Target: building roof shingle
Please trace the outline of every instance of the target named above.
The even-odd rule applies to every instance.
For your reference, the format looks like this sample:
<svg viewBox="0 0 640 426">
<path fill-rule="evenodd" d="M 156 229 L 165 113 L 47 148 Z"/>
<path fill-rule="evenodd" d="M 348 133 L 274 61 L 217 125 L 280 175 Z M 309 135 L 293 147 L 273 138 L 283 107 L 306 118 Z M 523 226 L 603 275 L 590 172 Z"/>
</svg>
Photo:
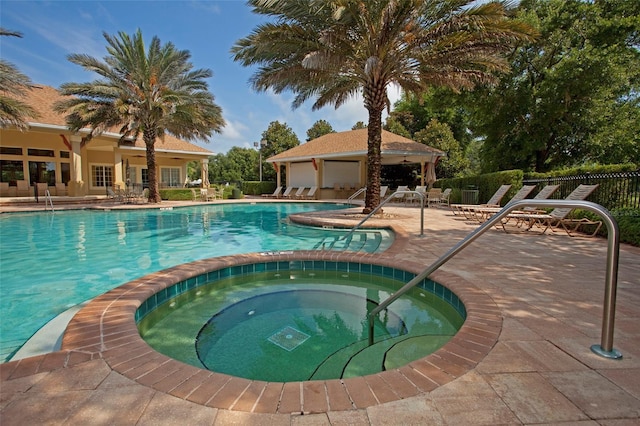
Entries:
<svg viewBox="0 0 640 426">
<path fill-rule="evenodd" d="M 307 160 L 311 158 L 332 158 L 350 156 L 361 156 L 367 154 L 368 129 L 360 129 L 350 131 L 330 133 L 273 156 L 266 161 L 273 162 Z M 382 129 L 382 142 L 381 146 L 383 158 L 386 155 L 427 156 L 445 156 L 444 152 L 440 150 L 387 131 Z"/>
<path fill-rule="evenodd" d="M 19 99 L 26 103 L 36 110 L 38 116 L 28 121 L 31 126 L 45 127 L 49 126 L 54 127 L 60 126 L 66 128 L 65 115 L 56 112 L 53 107 L 56 102 L 65 98 L 53 87 L 41 85 L 35 85 L 32 90 L 26 92 L 24 97 Z M 166 151 L 213 155 L 211 151 L 186 141 L 177 138 L 168 134 L 163 139 L 158 139 L 156 146 L 156 150 Z M 135 142 L 134 148 L 145 148 L 141 135 Z"/>
</svg>

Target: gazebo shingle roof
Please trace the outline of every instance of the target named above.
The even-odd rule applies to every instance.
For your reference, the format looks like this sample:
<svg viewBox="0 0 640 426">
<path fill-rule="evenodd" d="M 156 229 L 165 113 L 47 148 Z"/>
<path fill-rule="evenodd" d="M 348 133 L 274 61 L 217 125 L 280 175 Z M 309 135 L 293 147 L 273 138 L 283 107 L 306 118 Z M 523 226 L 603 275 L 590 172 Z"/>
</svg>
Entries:
<svg viewBox="0 0 640 426">
<path fill-rule="evenodd" d="M 360 129 L 350 131 L 330 133 L 268 158 L 267 162 L 275 162 L 299 160 L 314 158 L 342 157 L 352 155 L 367 155 L 368 129 Z M 416 142 L 404 137 L 382 129 L 382 154 L 389 154 L 424 155 L 445 156 L 444 152 L 435 148 Z"/>
<path fill-rule="evenodd" d="M 30 120 L 29 125 L 45 127 L 48 125 L 66 127 L 65 115 L 56 112 L 53 107 L 56 102 L 65 98 L 54 87 L 38 85 L 31 90 L 26 92 L 24 97 L 19 99 L 29 105 L 36 110 L 39 116 Z M 158 139 L 156 146 L 156 150 L 165 151 L 185 152 L 189 153 L 213 155 L 211 151 L 175 137 L 167 134 L 164 138 L 164 140 Z M 137 148 L 146 148 L 143 141 L 140 136 L 133 146 Z"/>
</svg>

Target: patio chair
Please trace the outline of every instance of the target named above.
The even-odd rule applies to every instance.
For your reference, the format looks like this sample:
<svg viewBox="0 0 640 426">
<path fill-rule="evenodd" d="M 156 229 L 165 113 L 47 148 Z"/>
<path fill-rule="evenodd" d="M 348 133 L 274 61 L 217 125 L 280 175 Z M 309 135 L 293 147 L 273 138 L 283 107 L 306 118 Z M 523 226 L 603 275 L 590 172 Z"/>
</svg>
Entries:
<svg viewBox="0 0 640 426">
<path fill-rule="evenodd" d="M 442 189 L 440 188 L 432 188 L 426 193 L 426 198 L 428 208 L 429 207 L 433 204 L 438 204 L 440 203 L 440 199 L 442 195 Z"/>
<path fill-rule="evenodd" d="M 216 195 L 215 195 L 214 191 L 211 191 L 207 188 L 203 188 L 201 189 L 200 190 L 200 195 L 202 200 L 207 202 L 216 199 Z"/>
<path fill-rule="evenodd" d="M 31 194 L 31 190 L 26 180 L 17 180 L 16 183 L 16 196 L 21 197 L 25 196 L 29 196 Z"/>
<path fill-rule="evenodd" d="M 398 186 L 398 187 L 394 193 L 393 197 L 393 201 L 396 202 L 405 202 L 407 194 L 403 193 L 398 194 L 398 192 L 404 191 L 408 191 L 409 190 L 408 186 Z"/>
<path fill-rule="evenodd" d="M 303 198 L 306 199 L 310 200 L 311 199 L 315 199 L 315 194 L 317 191 L 317 186 L 312 186 L 309 190 L 307 194 L 303 195 Z"/>
<path fill-rule="evenodd" d="M 416 186 L 414 190 L 415 191 L 420 193 L 425 198 L 421 198 L 420 195 L 416 194 L 407 194 L 405 198 L 405 202 L 407 203 L 420 202 L 421 200 L 425 200 L 427 199 L 427 195 L 426 186 Z"/>
<path fill-rule="evenodd" d="M 302 199 L 304 191 L 305 191 L 306 187 L 302 186 L 304 187 L 299 187 L 295 193 L 292 198 L 298 199 Z"/>
<path fill-rule="evenodd" d="M 439 205 L 445 205 L 448 207 L 450 204 L 450 197 L 452 190 L 452 188 L 446 188 L 442 193 L 439 200 Z"/>
<path fill-rule="evenodd" d="M 542 235 L 550 228 L 555 233 L 555 229 L 562 228 L 570 237 L 582 227 L 586 225 L 591 225 L 595 226 L 594 231 L 587 236 L 594 236 L 598 231 L 602 225 L 602 221 L 596 221 L 586 218 L 573 219 L 567 217 L 573 209 L 571 208 L 556 208 L 547 214 L 520 212 L 509 214 L 506 219 L 502 221 L 502 227 L 505 232 L 508 232 L 505 226 L 509 218 L 514 218 L 518 220 L 518 224 L 527 224 L 527 232 L 535 226 L 544 227 Z M 599 184 L 591 185 L 587 185 L 581 184 L 564 199 L 567 200 L 584 200 L 598 188 Z"/>
<path fill-rule="evenodd" d="M 39 182 L 37 183 L 36 184 L 36 188 L 38 196 L 45 196 L 48 189 L 48 183 L 44 182 L 44 183 Z"/>
<path fill-rule="evenodd" d="M 67 194 L 67 188 L 65 183 L 59 182 L 61 183 L 56 183 L 55 186 L 56 196 L 66 196 Z"/>
<path fill-rule="evenodd" d="M 481 207 L 500 207 L 500 203 L 502 199 L 513 185 L 507 184 L 500 186 L 489 200 L 484 204 L 477 205 L 469 204 L 451 204 L 450 207 L 455 215 L 464 215 L 466 210 L 471 207 L 476 208 Z"/>
<path fill-rule="evenodd" d="M 494 214 L 502 208 L 498 207 L 481 207 L 470 207 L 464 210 L 464 213 L 467 218 L 473 218 L 480 222 L 484 221 L 489 217 Z M 510 202 L 518 201 L 524 199 L 532 192 L 536 185 L 523 185 L 520 189 L 509 201 Z"/>
<path fill-rule="evenodd" d="M 269 198 L 279 198 L 283 188 L 282 186 L 278 186 L 274 191 L 272 194 L 262 194 L 262 197 Z"/>
<path fill-rule="evenodd" d="M 0 196 L 8 196 L 9 194 L 9 183 L 7 182 L 0 182 Z"/>
<path fill-rule="evenodd" d="M 388 186 L 385 185 L 380 187 L 380 198 L 381 200 L 384 199 L 385 196 L 388 191 Z"/>
<path fill-rule="evenodd" d="M 148 202 L 149 196 L 149 190 L 148 188 L 144 188 L 142 192 L 135 195 L 135 197 L 131 200 L 137 204 L 143 204 Z"/>
<path fill-rule="evenodd" d="M 560 185 L 552 185 L 548 184 L 532 199 L 537 200 L 542 200 L 547 199 L 558 189 Z M 546 213 L 546 211 L 541 211 L 536 207 L 526 207 L 519 211 L 513 211 L 512 214 L 523 213 Z M 502 209 L 500 208 L 495 208 L 495 214 Z M 506 223 L 510 218 L 508 217 L 504 219 Z M 519 226 L 519 220 L 517 224 Z"/>
<path fill-rule="evenodd" d="M 295 187 L 287 187 L 284 192 L 279 198 L 291 198 L 291 193 L 294 188 Z"/>
<path fill-rule="evenodd" d="M 117 194 L 112 188 L 108 187 L 107 186 L 106 190 L 108 198 L 116 202 L 120 202 L 124 201 L 124 199 L 122 195 L 118 190 Z"/>
</svg>

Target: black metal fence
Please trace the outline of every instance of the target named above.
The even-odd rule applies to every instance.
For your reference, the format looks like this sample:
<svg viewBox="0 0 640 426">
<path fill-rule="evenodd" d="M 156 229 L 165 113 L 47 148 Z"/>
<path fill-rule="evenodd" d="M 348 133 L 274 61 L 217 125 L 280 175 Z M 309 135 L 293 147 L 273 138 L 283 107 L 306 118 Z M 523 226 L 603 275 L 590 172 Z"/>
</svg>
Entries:
<svg viewBox="0 0 640 426">
<path fill-rule="evenodd" d="M 640 170 L 631 172 L 623 172 L 596 174 L 586 174 L 580 175 L 551 177 L 540 179 L 523 179 L 523 185 L 537 185 L 536 192 L 548 184 L 556 184 L 560 186 L 551 198 L 556 199 L 563 199 L 576 188 L 579 184 L 599 185 L 598 189 L 587 200 L 600 204 L 609 210 L 628 208 L 640 209 Z"/>
</svg>

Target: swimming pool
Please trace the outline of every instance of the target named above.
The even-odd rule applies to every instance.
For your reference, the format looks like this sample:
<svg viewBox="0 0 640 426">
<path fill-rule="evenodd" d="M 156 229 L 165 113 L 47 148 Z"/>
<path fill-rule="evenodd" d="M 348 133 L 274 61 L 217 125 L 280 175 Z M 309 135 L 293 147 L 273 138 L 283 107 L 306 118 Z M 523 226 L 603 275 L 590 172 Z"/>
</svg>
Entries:
<svg viewBox="0 0 640 426">
<path fill-rule="evenodd" d="M 336 379 L 372 374 L 402 366 L 432 353 L 452 338 L 464 322 L 465 308 L 456 295 L 439 284 L 426 279 L 376 317 L 374 325 L 375 345 L 368 346 L 368 313 L 415 275 L 399 269 L 355 262 L 317 262 L 268 262 L 230 267 L 169 287 L 145 302 L 136 313 L 140 333 L 148 344 L 161 353 L 197 367 L 248 379 L 279 382 Z"/>
<path fill-rule="evenodd" d="M 345 231 L 298 226 L 285 221 L 288 215 L 305 211 L 332 210 L 348 207 L 344 205 L 317 203 L 240 203 L 196 206 L 166 210 L 157 209 L 104 211 L 94 210 L 23 214 L 0 214 L 0 317 L 0 361 L 5 361 L 41 327 L 66 309 L 138 277 L 183 263 L 215 256 L 262 251 L 316 249 L 323 241 L 336 239 L 344 235 Z M 392 233 L 384 230 L 369 230 L 358 235 L 376 234 L 368 241 L 392 241 Z M 383 250 L 385 246 L 368 246 L 364 242 L 360 247 L 364 250 Z"/>
</svg>

